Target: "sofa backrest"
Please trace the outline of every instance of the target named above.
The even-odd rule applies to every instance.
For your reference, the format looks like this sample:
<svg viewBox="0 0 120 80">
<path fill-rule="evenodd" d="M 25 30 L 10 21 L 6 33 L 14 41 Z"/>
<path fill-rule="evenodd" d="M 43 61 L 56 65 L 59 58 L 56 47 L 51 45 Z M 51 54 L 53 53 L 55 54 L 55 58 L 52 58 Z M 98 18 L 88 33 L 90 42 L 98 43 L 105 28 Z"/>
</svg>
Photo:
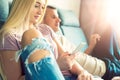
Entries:
<svg viewBox="0 0 120 80">
<path fill-rule="evenodd" d="M 86 38 L 84 33 L 81 27 L 80 26 L 79 21 L 77 17 L 73 11 L 69 10 L 62 9 L 58 9 L 58 13 L 61 20 L 60 28 L 64 36 L 71 42 L 77 46 L 78 45 L 82 42 L 86 42 L 86 46 L 84 47 L 82 51 L 84 51 L 88 46 Z"/>
<path fill-rule="evenodd" d="M 12 3 L 12 0 L 0 0 L 0 29 L 4 23 L 5 22 L 7 17 L 8 17 L 9 12 L 11 3 Z"/>
</svg>

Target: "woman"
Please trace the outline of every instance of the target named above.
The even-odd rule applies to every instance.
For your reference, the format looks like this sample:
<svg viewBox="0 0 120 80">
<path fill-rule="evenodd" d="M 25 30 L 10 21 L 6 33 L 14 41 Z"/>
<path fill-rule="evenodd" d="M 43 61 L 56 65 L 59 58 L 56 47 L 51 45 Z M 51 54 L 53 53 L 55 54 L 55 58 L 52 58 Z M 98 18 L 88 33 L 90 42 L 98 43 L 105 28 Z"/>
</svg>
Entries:
<svg viewBox="0 0 120 80">
<path fill-rule="evenodd" d="M 57 54 L 59 59 L 60 64 L 58 65 L 62 65 L 66 66 L 63 68 L 71 71 L 69 72 L 75 73 L 73 74 L 78 75 L 78 80 L 84 80 L 82 79 L 88 80 L 92 80 L 92 76 L 86 71 L 73 59 L 74 55 L 70 56 L 69 56 L 67 52 L 65 55 L 62 54 L 66 52 L 64 52 L 59 44 L 55 38 L 53 31 L 47 27 L 48 26 L 37 24 L 41 22 L 42 18 L 44 15 L 45 9 L 47 4 L 47 0 L 14 0 L 11 9 L 10 13 L 6 22 L 2 28 L 1 27 L 0 34 L 0 53 L 1 53 L 0 56 L 2 56 L 1 61 L 3 63 L 2 67 L 5 74 L 8 80 L 22 80 L 22 73 L 20 61 L 17 63 L 16 63 L 14 58 L 16 51 L 20 50 L 21 48 L 20 42 L 23 34 L 26 30 L 36 27 L 42 34 L 50 43 L 53 48 L 54 48 L 54 53 L 57 60 Z M 58 53 L 57 51 L 58 48 Z M 58 54 L 59 51 L 59 56 Z"/>
<path fill-rule="evenodd" d="M 7 80 L 17 80 L 21 79 L 23 74 L 22 75 L 22 70 L 21 66 L 20 61 L 17 63 L 15 62 L 14 57 L 15 54 L 17 50 L 21 49 L 20 43 L 21 39 L 21 37 L 24 31 L 28 29 L 31 26 L 28 26 L 29 24 L 28 16 L 30 15 L 30 12 L 32 8 L 36 2 L 36 0 L 14 0 L 13 2 L 9 16 L 6 22 L 0 31 L 0 40 L 1 38 L 0 47 L 0 51 L 1 55 L 0 53 L 1 58 L 0 59 L 2 60 L 0 60 L 3 64 L 2 67 L 4 71 L 5 75 L 7 78 Z M 40 6 L 40 8 L 43 8 L 43 9 L 40 9 L 44 12 L 44 8 L 45 8 L 47 1 L 48 0 L 44 0 L 45 2 L 44 6 Z M 39 8 L 38 3 L 38 4 L 34 6 L 37 8 Z M 39 13 L 37 13 L 41 15 L 40 18 L 41 19 L 42 19 L 42 15 Z"/>
</svg>

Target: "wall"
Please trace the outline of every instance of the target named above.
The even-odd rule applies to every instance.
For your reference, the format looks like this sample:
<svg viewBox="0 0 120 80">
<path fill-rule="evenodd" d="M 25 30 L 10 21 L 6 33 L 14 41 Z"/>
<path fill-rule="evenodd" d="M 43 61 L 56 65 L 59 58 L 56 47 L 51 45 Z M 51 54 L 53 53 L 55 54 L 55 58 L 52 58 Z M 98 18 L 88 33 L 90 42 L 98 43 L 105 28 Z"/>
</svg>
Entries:
<svg viewBox="0 0 120 80">
<path fill-rule="evenodd" d="M 82 0 L 63 0 L 65 1 L 61 0 L 48 0 L 48 4 L 56 6 L 60 8 L 68 9 L 69 10 L 73 10 L 76 14 L 78 17 L 79 19 L 80 6 L 80 1 Z"/>
<path fill-rule="evenodd" d="M 80 16 L 80 20 L 81 26 L 83 29 L 86 35 L 87 39 L 91 39 L 89 38 L 91 34 L 96 33 L 96 32 L 102 34 L 103 30 L 104 32 L 106 27 L 107 28 L 109 24 L 107 23 L 106 16 L 105 11 L 106 13 L 105 6 L 106 5 L 105 2 L 107 0 L 81 0 L 81 6 L 80 13 L 81 11 Z"/>
<path fill-rule="evenodd" d="M 112 59 L 115 57 L 118 58 L 120 57 L 119 55 L 118 57 L 119 53 L 119 51 L 120 50 L 115 49 L 115 45 L 118 49 L 120 49 L 120 36 L 118 36 L 119 46 L 116 46 L 113 39 L 113 43 L 112 44 L 113 33 L 112 35 L 113 31 L 113 27 L 114 29 L 117 25 L 118 26 L 120 27 L 120 24 L 116 24 L 119 23 L 120 23 L 120 17 L 116 14 L 120 15 L 120 12 L 116 12 L 119 11 L 120 7 L 118 7 L 120 4 L 120 2 L 117 1 L 120 1 L 120 0 L 112 0 L 111 5 L 110 6 L 110 2 L 111 0 L 81 0 L 80 19 L 81 26 L 85 33 L 87 37 L 87 38 L 89 42 L 90 36 L 90 35 L 94 33 L 98 33 L 101 37 L 99 42 L 97 42 L 97 43 L 93 49 L 91 53 L 92 56 L 99 58 L 103 58 L 103 57 L 107 58 Z M 114 22 L 112 26 L 110 22 Z M 118 28 L 117 29 L 119 32 L 120 30 L 119 28 Z M 116 8 L 113 7 L 116 6 Z M 119 34 L 120 34 L 120 33 L 116 33 Z M 115 15 L 115 19 L 114 17 Z M 118 19 L 118 23 L 117 21 Z M 114 55 L 114 57 L 112 56 Z M 112 18 L 112 21 L 111 20 Z M 111 54 L 113 55 L 110 55 Z"/>
</svg>

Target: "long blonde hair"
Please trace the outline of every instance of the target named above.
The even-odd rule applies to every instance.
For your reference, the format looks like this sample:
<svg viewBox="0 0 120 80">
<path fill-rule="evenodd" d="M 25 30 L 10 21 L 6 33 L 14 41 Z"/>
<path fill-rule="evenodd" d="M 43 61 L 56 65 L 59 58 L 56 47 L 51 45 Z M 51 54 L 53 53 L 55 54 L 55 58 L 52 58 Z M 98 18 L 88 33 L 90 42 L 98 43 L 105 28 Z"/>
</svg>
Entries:
<svg viewBox="0 0 120 80">
<path fill-rule="evenodd" d="M 33 7 L 35 4 L 36 0 L 13 0 L 13 3 L 12 4 L 10 13 L 5 23 L 2 27 L 0 31 L 0 39 L 3 40 L 4 36 L 8 33 L 14 33 L 12 32 L 22 35 L 24 31 L 25 30 L 29 29 L 29 20 L 30 12 Z M 45 8 L 42 16 L 40 17 L 39 22 L 40 23 L 44 15 L 47 3 L 47 0 L 45 1 L 46 5 L 45 3 Z"/>
</svg>

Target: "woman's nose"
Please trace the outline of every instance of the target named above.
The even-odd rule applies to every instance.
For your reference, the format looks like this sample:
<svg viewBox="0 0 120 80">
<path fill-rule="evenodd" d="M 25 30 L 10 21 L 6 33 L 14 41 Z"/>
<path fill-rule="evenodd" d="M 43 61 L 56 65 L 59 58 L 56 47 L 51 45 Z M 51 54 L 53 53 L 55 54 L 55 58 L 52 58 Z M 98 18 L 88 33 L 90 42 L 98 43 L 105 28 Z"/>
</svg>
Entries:
<svg viewBox="0 0 120 80">
<path fill-rule="evenodd" d="M 41 15 L 42 14 L 42 10 L 40 8 L 37 13 L 37 14 Z"/>
<path fill-rule="evenodd" d="M 39 16 L 40 15 L 43 13 L 44 9 L 41 7 L 39 7 L 38 12 Z"/>
</svg>

